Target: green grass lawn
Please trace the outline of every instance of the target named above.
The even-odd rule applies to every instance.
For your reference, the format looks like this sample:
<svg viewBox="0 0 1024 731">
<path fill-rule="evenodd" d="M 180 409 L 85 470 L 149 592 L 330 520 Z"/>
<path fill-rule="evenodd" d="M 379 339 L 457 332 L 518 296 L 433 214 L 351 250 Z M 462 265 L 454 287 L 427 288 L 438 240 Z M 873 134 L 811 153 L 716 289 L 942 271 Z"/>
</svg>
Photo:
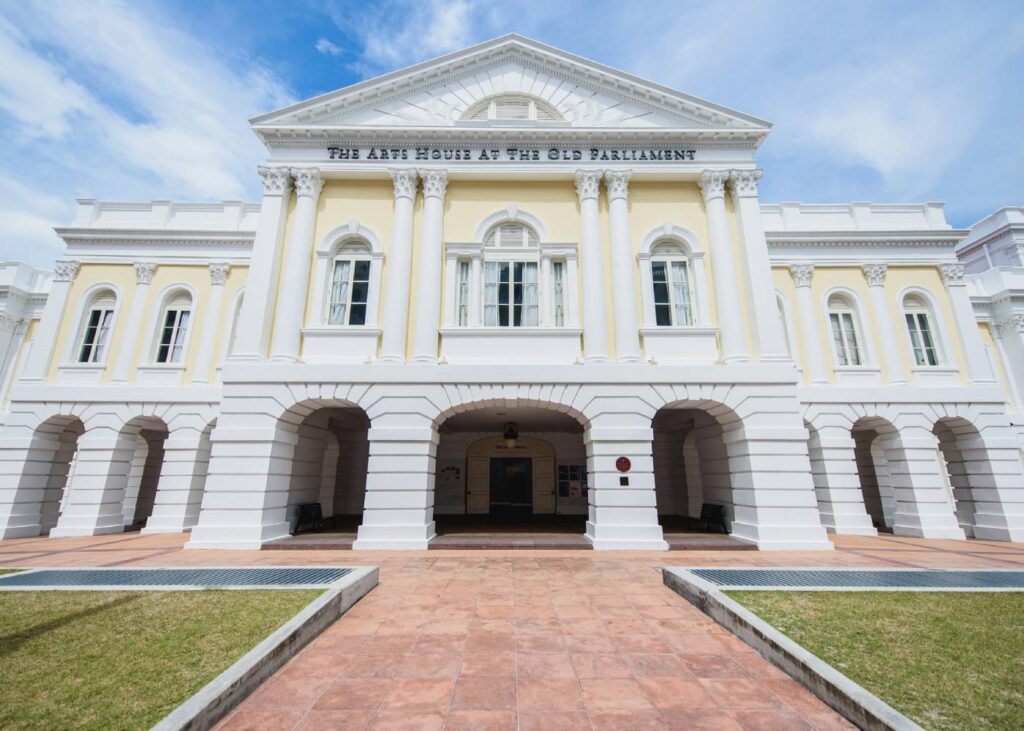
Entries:
<svg viewBox="0 0 1024 731">
<path fill-rule="evenodd" d="M 100 592 L 76 591 L 0 592 L 0 728 L 37 729 L 74 728 L 109 729 L 149 728 L 257 644 L 317 596 L 319 591 L 267 591 Z"/>
<path fill-rule="evenodd" d="M 755 591 L 727 593 L 810 651 L 927 729 L 1024 729 L 1024 593 L 874 592 L 793 592 Z"/>
</svg>

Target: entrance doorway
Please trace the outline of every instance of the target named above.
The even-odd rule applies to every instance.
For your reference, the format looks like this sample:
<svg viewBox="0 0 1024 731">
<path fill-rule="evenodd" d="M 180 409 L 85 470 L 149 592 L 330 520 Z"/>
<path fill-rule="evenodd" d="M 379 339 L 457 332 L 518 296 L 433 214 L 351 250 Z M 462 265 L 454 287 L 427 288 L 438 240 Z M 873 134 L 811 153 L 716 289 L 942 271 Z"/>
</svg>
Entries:
<svg viewBox="0 0 1024 731">
<path fill-rule="evenodd" d="M 522 457 L 490 457 L 489 511 L 492 516 L 524 517 L 533 513 L 533 459 Z"/>
</svg>

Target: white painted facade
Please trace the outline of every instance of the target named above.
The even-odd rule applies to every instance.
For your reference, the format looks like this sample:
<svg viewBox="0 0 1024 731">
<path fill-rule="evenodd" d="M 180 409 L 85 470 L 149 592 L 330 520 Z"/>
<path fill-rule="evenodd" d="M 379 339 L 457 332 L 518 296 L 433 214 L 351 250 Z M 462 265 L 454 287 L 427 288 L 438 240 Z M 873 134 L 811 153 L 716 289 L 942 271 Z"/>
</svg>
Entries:
<svg viewBox="0 0 1024 731">
<path fill-rule="evenodd" d="M 73 225 L 57 230 L 67 244 L 43 304 L 46 275 L 12 271 L 9 290 L 38 309 L 30 343 L 11 340 L 12 381 L 0 437 L 0 536 L 109 534 L 144 519 L 146 532 L 191 531 L 188 548 L 254 548 L 289 535 L 300 504 L 319 503 L 325 516 L 353 516 L 359 526 L 355 549 L 423 549 L 436 536 L 436 516 L 488 515 L 500 490 L 484 470 L 496 460 L 531 459 L 532 513 L 586 516 L 582 529 L 595 549 L 665 549 L 662 515 L 694 520 L 705 503 L 723 505 L 731 535 L 766 549 L 831 549 L 826 532 L 1024 540 L 1024 483 L 1015 418 L 1024 381 L 1024 343 L 1012 305 L 1021 261 L 973 275 L 972 237 L 1017 236 L 1012 210 L 970 232 L 950 228 L 939 204 L 762 204 L 756 151 L 770 124 L 520 37 L 507 36 L 256 118 L 252 127 L 268 149 L 260 204 L 124 204 L 82 200 Z M 515 444 L 501 437 L 509 421 L 519 429 Z M 992 347 L 989 324 L 1005 335 Z"/>
</svg>

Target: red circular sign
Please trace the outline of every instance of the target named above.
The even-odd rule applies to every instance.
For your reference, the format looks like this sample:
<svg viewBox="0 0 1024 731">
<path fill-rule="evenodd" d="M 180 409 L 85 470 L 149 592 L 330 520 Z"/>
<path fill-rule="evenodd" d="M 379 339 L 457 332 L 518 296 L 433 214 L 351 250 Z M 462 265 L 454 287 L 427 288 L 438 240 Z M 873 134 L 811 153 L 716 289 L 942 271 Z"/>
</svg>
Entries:
<svg viewBox="0 0 1024 731">
<path fill-rule="evenodd" d="M 628 472 L 631 468 L 631 461 L 626 456 L 622 456 L 616 459 L 616 468 L 621 472 Z"/>
</svg>

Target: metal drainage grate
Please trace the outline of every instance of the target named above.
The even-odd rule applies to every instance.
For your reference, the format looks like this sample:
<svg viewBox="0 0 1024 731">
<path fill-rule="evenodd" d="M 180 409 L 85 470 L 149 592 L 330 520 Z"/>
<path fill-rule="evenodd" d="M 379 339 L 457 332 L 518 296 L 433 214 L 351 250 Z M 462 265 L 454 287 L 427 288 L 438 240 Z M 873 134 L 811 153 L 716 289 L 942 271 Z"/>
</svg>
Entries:
<svg viewBox="0 0 1024 731">
<path fill-rule="evenodd" d="M 687 570 L 699 577 L 723 587 L 776 588 L 867 588 L 890 589 L 896 588 L 917 589 L 1024 589 L 1024 571 L 1010 570 L 883 570 L 775 569 L 722 569 L 695 568 Z"/>
<path fill-rule="evenodd" d="M 0 577 L 0 588 L 23 587 L 159 587 L 169 586 L 192 587 L 236 587 L 243 586 L 266 587 L 327 585 L 350 573 L 352 568 L 168 568 L 146 569 L 102 569 L 92 570 L 70 569 L 45 569 Z"/>
</svg>

